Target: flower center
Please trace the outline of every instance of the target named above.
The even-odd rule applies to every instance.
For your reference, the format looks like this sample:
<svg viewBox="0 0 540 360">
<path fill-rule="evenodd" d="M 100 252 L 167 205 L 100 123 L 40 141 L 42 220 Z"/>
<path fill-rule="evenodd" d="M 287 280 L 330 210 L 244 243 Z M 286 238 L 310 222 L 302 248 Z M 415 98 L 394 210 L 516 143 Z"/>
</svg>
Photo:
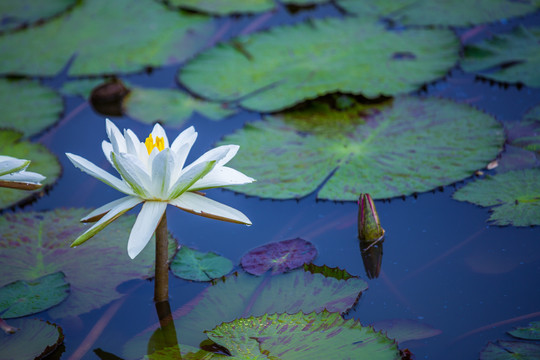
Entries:
<svg viewBox="0 0 540 360">
<path fill-rule="evenodd" d="M 156 137 L 155 142 L 154 142 L 152 134 L 151 134 L 146 138 L 145 143 L 145 145 L 149 155 L 152 151 L 155 147 L 156 148 L 161 152 L 164 148 L 164 138 L 162 137 Z"/>
</svg>

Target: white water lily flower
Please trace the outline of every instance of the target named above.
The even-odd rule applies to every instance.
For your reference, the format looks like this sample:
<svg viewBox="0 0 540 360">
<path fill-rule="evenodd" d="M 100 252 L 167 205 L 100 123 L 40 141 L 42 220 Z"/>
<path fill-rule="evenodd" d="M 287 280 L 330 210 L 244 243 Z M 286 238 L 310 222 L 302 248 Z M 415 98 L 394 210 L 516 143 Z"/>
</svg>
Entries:
<svg viewBox="0 0 540 360">
<path fill-rule="evenodd" d="M 43 186 L 40 182 L 46 178 L 42 175 L 37 173 L 25 171 L 31 162 L 30 160 L 20 159 L 9 156 L 0 155 L 0 187 L 14 188 L 28 190 L 34 190 Z"/>
<path fill-rule="evenodd" d="M 102 149 L 106 157 L 122 178 L 120 179 L 110 174 L 82 157 L 69 153 L 65 153 L 73 164 L 82 171 L 93 176 L 123 193 L 127 196 L 111 202 L 93 211 L 80 221 L 88 222 L 100 220 L 73 242 L 72 246 L 77 246 L 89 239 L 121 215 L 140 203 L 144 203 L 129 236 L 128 245 L 128 255 L 132 258 L 136 257 L 148 243 L 158 224 L 168 204 L 197 215 L 230 222 L 251 225 L 250 220 L 240 211 L 210 199 L 199 193 L 199 190 L 254 182 L 253 178 L 224 165 L 236 155 L 239 145 L 230 145 L 220 146 L 207 152 L 189 165 L 184 167 L 187 156 L 198 135 L 192 127 L 186 129 L 170 144 L 163 128 L 157 123 L 148 138 L 142 143 L 132 130 L 124 130 L 124 136 L 111 121 L 106 119 L 106 128 L 110 143 L 103 140 Z"/>
</svg>

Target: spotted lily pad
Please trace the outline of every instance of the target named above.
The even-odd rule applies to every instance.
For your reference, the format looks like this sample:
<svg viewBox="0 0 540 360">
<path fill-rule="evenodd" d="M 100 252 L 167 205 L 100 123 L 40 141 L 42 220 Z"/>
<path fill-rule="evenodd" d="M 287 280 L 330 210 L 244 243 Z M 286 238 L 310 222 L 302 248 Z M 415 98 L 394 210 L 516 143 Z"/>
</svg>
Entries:
<svg viewBox="0 0 540 360">
<path fill-rule="evenodd" d="M 82 246 L 70 249 L 69 244 L 89 226 L 80 223 L 79 219 L 89 213 L 88 209 L 70 209 L 45 212 L 36 212 L 5 214 L 0 217 L 0 267 L 11 271 L 2 272 L 0 276 L 0 286 L 22 279 L 31 280 L 47 274 L 62 271 L 71 287 L 71 294 L 65 301 L 50 310 L 49 314 L 55 318 L 78 315 L 100 307 L 122 296 L 115 288 L 120 284 L 128 280 L 153 277 L 154 251 L 153 241 L 134 261 L 130 259 L 126 250 L 127 238 L 135 220 L 135 216 L 125 214 L 95 236 L 95 240 L 87 242 Z M 170 240 L 170 255 L 174 253 L 176 241 Z"/>
<path fill-rule="evenodd" d="M 243 317 L 277 313 L 319 312 L 325 309 L 332 312 L 343 313 L 353 306 L 361 292 L 367 289 L 367 283 L 356 277 L 345 280 L 339 280 L 319 274 L 315 274 L 299 269 L 284 274 L 262 277 L 256 277 L 243 273 L 227 277 L 224 281 L 208 287 L 194 299 L 182 308 L 177 310 L 174 314 L 182 314 L 179 318 L 175 319 L 176 331 L 179 337 L 178 343 L 196 346 L 206 338 L 203 331 L 212 329 L 220 323 Z M 124 357 L 131 358 L 140 358 L 145 351 L 151 333 L 146 332 L 128 341 L 124 353 Z"/>
<path fill-rule="evenodd" d="M 339 313 L 331 313 L 324 311 L 319 313 L 274 314 L 238 319 L 228 323 L 224 323 L 207 333 L 208 337 L 220 345 L 228 349 L 232 356 L 242 359 L 262 358 L 291 360 L 302 359 L 370 359 L 377 360 L 390 359 L 394 360 L 401 359 L 396 343 L 381 333 L 375 331 L 369 327 L 364 327 L 358 322 L 354 320 L 344 320 Z"/>
<path fill-rule="evenodd" d="M 475 73 L 485 78 L 507 83 L 519 83 L 534 87 L 540 87 L 540 74 L 537 70 L 540 66 L 540 27 L 529 27 L 519 26 L 509 33 L 497 35 L 490 39 L 485 40 L 477 44 L 466 46 L 464 50 L 465 58 L 460 64 L 464 71 Z"/>
<path fill-rule="evenodd" d="M 390 338 L 395 340 L 400 344 L 407 341 L 424 339 L 438 335 L 442 333 L 442 331 L 422 322 L 408 319 L 391 319 L 389 320 L 382 320 L 372 324 L 373 328 L 384 333 Z"/>
<path fill-rule="evenodd" d="M 483 168 L 496 157 L 504 142 L 504 135 L 500 124 L 490 116 L 469 106 L 442 99 L 429 98 L 402 97 L 372 106 L 358 104 L 344 111 L 335 110 L 325 105 L 315 104 L 310 108 L 247 124 L 243 129 L 223 138 L 223 143 L 239 144 L 244 150 L 233 159 L 234 168 L 249 174 L 258 180 L 255 185 L 249 184 L 235 190 L 251 195 L 278 199 L 299 198 L 310 194 L 322 185 L 317 198 L 356 201 L 360 193 L 369 193 L 374 199 L 388 198 L 431 190 L 469 177 L 475 170 Z"/>
<path fill-rule="evenodd" d="M 486 177 L 468 184 L 454 193 L 453 198 L 460 201 L 467 201 L 485 207 L 492 206 L 489 220 L 498 225 L 528 226 L 535 225 L 540 225 L 540 167 L 535 169 L 517 170 Z"/>
<path fill-rule="evenodd" d="M 337 4 L 349 12 L 360 16 L 381 17 L 388 18 L 406 25 L 434 25 L 457 26 L 467 26 L 480 23 L 492 22 L 501 19 L 524 15 L 536 11 L 540 4 L 539 0 L 526 1 L 504 0 L 475 0 L 473 4 L 467 0 L 447 0 L 443 1 L 421 0 L 380 0 L 376 1 L 366 0 L 338 0 Z"/>
<path fill-rule="evenodd" d="M 485 349 L 480 354 L 480 360 L 504 360 L 527 359 L 533 360 L 540 358 L 540 344 L 527 342 L 511 341 L 499 341 L 496 343 L 489 343 Z"/>
<path fill-rule="evenodd" d="M 37 279 L 28 281 L 21 280 L 10 283 L 0 288 L 0 313 L 4 319 L 26 316 L 46 310 L 60 303 L 66 299 L 69 294 L 69 285 L 65 280 L 65 275 L 61 272 L 57 272 L 52 274 L 46 275 Z"/>
<path fill-rule="evenodd" d="M 417 89 L 425 83 L 441 78 L 456 63 L 459 45 L 455 36 L 451 31 L 440 29 L 420 29 L 396 31 L 387 30 L 383 24 L 349 18 L 345 19 L 322 19 L 290 26 L 275 27 L 268 31 L 244 36 L 205 51 L 183 67 L 179 75 L 180 81 L 192 91 L 208 99 L 227 102 L 237 101 L 245 108 L 265 112 L 281 110 L 308 99 L 335 92 L 361 94 L 369 98 L 405 93 Z"/>
<path fill-rule="evenodd" d="M 167 3 L 176 7 L 219 15 L 227 15 L 235 13 L 254 13 L 267 11 L 273 9 L 276 3 L 272 0 L 229 0 L 225 1 L 221 0 L 168 0 Z"/>
<path fill-rule="evenodd" d="M 45 186 L 50 186 L 55 183 L 61 172 L 61 167 L 56 157 L 47 148 L 40 144 L 31 143 L 26 141 L 21 141 L 22 133 L 11 130 L 0 130 L 0 154 L 10 156 L 21 159 L 31 160 L 31 163 L 27 170 L 38 173 L 46 177 L 41 183 Z M 24 191 L 16 189 L 0 188 L 0 209 L 16 205 L 42 194 L 42 190 L 30 191 Z M 18 280 L 14 277 L 13 281 Z"/>
<path fill-rule="evenodd" d="M 10 322 L 11 325 L 20 329 L 14 334 L 5 334 L 0 331 L 0 342 L 1 356 L 2 360 L 40 359 L 54 351 L 64 340 L 64 336 L 61 328 L 54 324 L 36 319 L 18 319 Z"/>
<path fill-rule="evenodd" d="M 152 124 L 158 121 L 165 125 L 175 127 L 181 127 L 191 116 L 195 111 L 210 119 L 215 120 L 219 120 L 233 114 L 236 110 L 228 109 L 222 104 L 218 103 L 213 103 L 197 99 L 184 92 L 178 90 L 168 89 L 155 89 L 136 87 L 130 87 L 130 93 L 124 98 L 123 107 L 127 115 L 135 119 L 145 123 Z"/>
<path fill-rule="evenodd" d="M 2 117 L 0 117 L 0 128 L 9 128 L 23 132 L 26 137 L 34 135 L 55 123 L 59 118 L 63 110 L 63 106 L 62 99 L 58 93 L 51 89 L 42 85 L 35 81 L 23 80 L 12 80 L 0 79 L 0 107 L 2 110 Z"/>
<path fill-rule="evenodd" d="M 0 31 L 12 30 L 22 26 L 32 24 L 39 20 L 42 20 L 57 15 L 73 6 L 78 0 L 49 0 L 45 1 L 39 0 L 18 0 L 16 1 L 4 1 L 0 2 Z"/>
<path fill-rule="evenodd" d="M 209 281 L 226 275 L 232 270 L 233 266 L 232 262 L 228 259 L 211 252 L 203 253 L 184 246 L 177 252 L 170 265 L 170 268 L 174 275 L 187 280 L 204 281 Z"/>
<path fill-rule="evenodd" d="M 317 255 L 317 250 L 313 244 L 300 238 L 271 243 L 261 246 L 250 251 L 242 257 L 241 262 L 242 267 L 250 274 L 261 275 L 270 270 L 275 274 L 282 273 L 302 266 L 306 263 L 310 263 Z"/>
<path fill-rule="evenodd" d="M 198 15 L 190 15 L 170 10 L 155 1 L 125 0 L 93 0 L 79 2 L 71 11 L 50 21 L 43 25 L 0 36 L 0 73 L 32 75 L 54 76 L 73 58 L 68 74 L 74 76 L 139 71 L 148 66 L 160 66 L 174 64 L 184 61 L 205 46 L 214 32 L 214 24 L 210 18 Z"/>
<path fill-rule="evenodd" d="M 537 322 L 533 322 L 526 327 L 520 327 L 508 332 L 511 335 L 517 338 L 529 340 L 540 340 L 540 321 L 535 321 Z"/>
</svg>

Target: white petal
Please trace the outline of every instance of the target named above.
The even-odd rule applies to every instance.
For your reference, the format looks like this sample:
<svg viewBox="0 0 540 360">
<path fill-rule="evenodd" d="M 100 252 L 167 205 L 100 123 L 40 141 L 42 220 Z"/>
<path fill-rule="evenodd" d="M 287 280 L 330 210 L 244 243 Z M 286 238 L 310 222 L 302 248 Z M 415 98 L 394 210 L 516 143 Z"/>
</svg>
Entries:
<svg viewBox="0 0 540 360">
<path fill-rule="evenodd" d="M 209 173 L 191 186 L 190 191 L 202 190 L 211 188 L 234 185 L 238 185 L 243 184 L 250 183 L 256 180 L 232 168 L 223 166 L 221 167 L 215 168 Z"/>
<path fill-rule="evenodd" d="M 169 142 L 166 133 L 162 127 L 159 123 L 156 123 L 152 131 L 152 134 L 154 142 L 155 142 L 157 137 L 160 137 L 164 139 L 164 146 L 165 148 L 169 148 Z"/>
<path fill-rule="evenodd" d="M 195 127 L 191 126 L 190 127 L 181 132 L 175 139 L 170 147 L 174 152 L 178 152 L 179 149 L 185 144 L 190 144 L 188 151 L 189 153 L 189 150 L 195 141 L 197 137 L 197 132 L 195 132 L 194 128 Z"/>
<path fill-rule="evenodd" d="M 174 152 L 170 151 L 169 147 L 165 149 L 157 154 L 153 160 L 152 165 L 152 195 L 160 199 L 166 199 L 168 194 L 172 173 L 175 166 Z"/>
<path fill-rule="evenodd" d="M 12 181 L 16 182 L 29 183 L 38 184 L 42 181 L 46 179 L 46 177 L 42 175 L 37 173 L 24 171 L 20 171 L 12 174 L 9 174 L 1 176 L 0 175 L 0 179 L 6 181 Z"/>
<path fill-rule="evenodd" d="M 165 202 L 160 202 L 148 201 L 144 203 L 142 208 L 131 231 L 127 247 L 128 255 L 133 259 L 141 252 L 148 243 L 166 209 L 167 203 Z"/>
<path fill-rule="evenodd" d="M 251 225 L 251 221 L 241 212 L 231 207 L 197 194 L 189 192 L 186 192 L 181 196 L 173 200 L 169 201 L 170 204 L 194 214 L 218 220 L 249 225 Z"/>
<path fill-rule="evenodd" d="M 151 181 L 150 175 L 142 167 L 139 158 L 132 154 L 123 153 L 119 154 L 112 152 L 112 159 L 116 169 L 122 177 L 130 186 L 136 194 L 144 198 L 148 197 L 150 191 Z"/>
<path fill-rule="evenodd" d="M 16 172 L 22 171 L 26 169 L 30 163 L 30 160 L 20 159 L 15 158 L 7 156 L 2 156 L 2 159 L 0 159 L 0 176 Z"/>
<path fill-rule="evenodd" d="M 72 247 L 79 245 L 83 243 L 95 235 L 113 221 L 126 212 L 144 200 L 137 197 L 126 197 L 124 201 L 118 204 L 113 208 L 104 216 L 96 223 L 74 241 L 71 245 Z"/>
<path fill-rule="evenodd" d="M 139 157 L 139 151 L 140 145 L 141 143 L 136 135 L 132 130 L 128 129 L 124 131 L 124 136 L 126 143 L 126 151 Z"/>
<path fill-rule="evenodd" d="M 168 199 L 173 199 L 179 197 L 181 194 L 190 189 L 190 187 L 200 179 L 210 172 L 214 168 L 216 161 L 210 161 L 197 164 L 181 174 L 177 181 L 171 186 L 169 192 Z"/>
<path fill-rule="evenodd" d="M 70 153 L 66 153 L 66 154 L 75 167 L 79 168 L 82 171 L 94 177 L 112 187 L 126 194 L 130 195 L 134 195 L 133 191 L 126 183 L 110 174 L 89 161 L 79 156 Z"/>
<path fill-rule="evenodd" d="M 128 196 L 113 201 L 106 204 L 96 209 L 84 217 L 79 221 L 84 222 L 93 222 L 98 221 L 101 217 L 107 213 L 112 209 L 122 204 L 128 200 L 128 199 L 133 198 L 132 196 Z"/>
<path fill-rule="evenodd" d="M 216 166 L 217 167 L 223 166 L 235 156 L 239 148 L 239 145 L 223 145 L 210 150 L 204 154 L 192 163 L 185 168 L 186 170 L 195 165 L 199 163 L 209 161 L 213 161 L 213 160 L 217 161 Z"/>
<path fill-rule="evenodd" d="M 111 142 L 114 152 L 119 153 L 126 153 L 126 145 L 125 140 L 120 131 L 113 122 L 106 118 L 106 128 L 107 134 Z"/>
<path fill-rule="evenodd" d="M 108 142 L 104 140 L 102 143 L 102 150 L 105 156 L 111 165 L 114 167 L 114 163 L 112 161 L 111 154 L 113 150 L 113 149 L 112 145 Z"/>
</svg>

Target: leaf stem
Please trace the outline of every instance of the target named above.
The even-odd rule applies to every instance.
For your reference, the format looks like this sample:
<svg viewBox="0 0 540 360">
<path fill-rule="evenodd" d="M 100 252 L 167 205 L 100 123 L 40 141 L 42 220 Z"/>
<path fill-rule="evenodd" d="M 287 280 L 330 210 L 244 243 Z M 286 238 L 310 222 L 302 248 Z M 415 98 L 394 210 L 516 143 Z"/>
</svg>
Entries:
<svg viewBox="0 0 540 360">
<path fill-rule="evenodd" d="M 155 259 L 156 259 L 155 266 L 155 279 L 154 300 L 155 302 L 168 301 L 168 237 L 167 226 L 166 211 L 162 217 L 155 231 L 156 244 Z"/>
</svg>

